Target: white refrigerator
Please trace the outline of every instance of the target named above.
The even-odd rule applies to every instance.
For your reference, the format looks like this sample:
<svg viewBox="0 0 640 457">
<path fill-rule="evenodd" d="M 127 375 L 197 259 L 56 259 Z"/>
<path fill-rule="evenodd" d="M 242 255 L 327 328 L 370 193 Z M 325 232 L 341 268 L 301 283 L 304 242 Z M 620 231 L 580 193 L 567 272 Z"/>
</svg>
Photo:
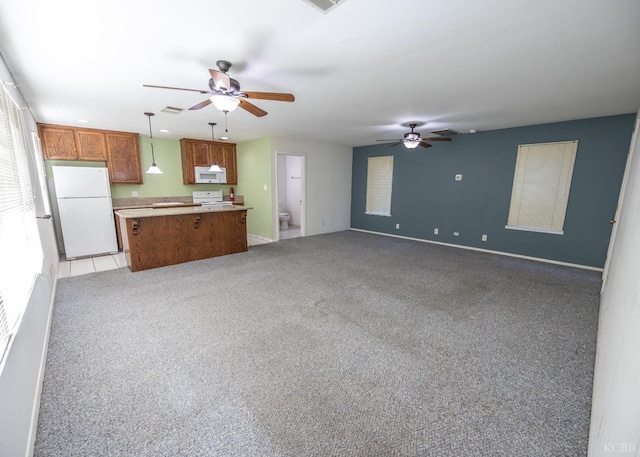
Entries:
<svg viewBox="0 0 640 457">
<path fill-rule="evenodd" d="M 52 171 L 57 203 L 66 255 L 67 259 L 110 253 L 116 253 L 118 250 L 107 168 L 86 167 L 52 166 Z"/>
</svg>

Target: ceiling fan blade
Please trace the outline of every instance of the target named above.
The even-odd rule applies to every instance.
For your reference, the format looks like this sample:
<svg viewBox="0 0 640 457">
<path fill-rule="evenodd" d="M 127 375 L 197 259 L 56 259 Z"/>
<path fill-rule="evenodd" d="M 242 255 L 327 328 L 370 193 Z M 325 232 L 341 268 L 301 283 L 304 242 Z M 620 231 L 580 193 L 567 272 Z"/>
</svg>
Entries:
<svg viewBox="0 0 640 457">
<path fill-rule="evenodd" d="M 254 115 L 258 117 L 266 116 L 267 112 L 247 101 L 241 98 L 239 98 L 240 102 L 240 108 L 242 108 Z"/>
<path fill-rule="evenodd" d="M 206 99 L 198 104 L 193 106 L 188 109 L 191 110 L 198 110 L 203 108 L 207 106 L 212 103 L 210 99 Z"/>
<path fill-rule="evenodd" d="M 183 88 L 171 87 L 167 86 L 147 85 L 146 84 L 142 86 L 144 87 L 155 88 L 167 89 L 178 90 L 189 91 L 198 92 L 202 94 L 207 94 L 211 93 L 210 91 L 193 89 Z"/>
<path fill-rule="evenodd" d="M 395 142 L 394 142 L 388 145 L 388 147 L 393 147 L 404 143 L 401 141 L 397 141 Z"/>
<path fill-rule="evenodd" d="M 422 141 L 418 144 L 421 144 L 419 145 L 425 148 L 429 148 L 433 146 L 432 145 L 428 143 L 426 143 L 423 141 Z"/>
<path fill-rule="evenodd" d="M 282 93 L 260 92 L 249 92 L 243 91 L 243 93 L 247 95 L 248 98 L 255 99 L 269 100 L 278 101 L 292 102 L 296 99 L 292 94 Z"/>
<path fill-rule="evenodd" d="M 394 141 L 398 141 L 402 142 L 402 139 L 384 139 L 382 140 L 374 140 L 377 141 L 387 141 L 385 142 Z"/>
<path fill-rule="evenodd" d="M 229 76 L 225 73 L 217 70 L 209 69 L 209 71 L 216 87 L 219 90 L 227 91 L 231 89 L 231 80 Z"/>
<path fill-rule="evenodd" d="M 451 138 L 443 137 L 433 137 L 431 138 L 422 138 L 423 141 L 452 141 L 452 139 Z"/>
</svg>

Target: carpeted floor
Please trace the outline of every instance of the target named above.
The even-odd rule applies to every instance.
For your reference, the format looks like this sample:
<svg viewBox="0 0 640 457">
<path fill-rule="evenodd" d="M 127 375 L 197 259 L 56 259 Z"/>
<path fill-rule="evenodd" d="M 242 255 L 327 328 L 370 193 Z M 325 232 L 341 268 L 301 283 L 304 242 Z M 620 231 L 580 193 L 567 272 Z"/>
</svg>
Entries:
<svg viewBox="0 0 640 457">
<path fill-rule="evenodd" d="M 595 272 L 349 231 L 250 247 L 250 252 L 135 273 L 122 269 L 59 280 L 57 291 L 34 455 L 38 456 L 586 456 L 601 275 Z"/>
</svg>

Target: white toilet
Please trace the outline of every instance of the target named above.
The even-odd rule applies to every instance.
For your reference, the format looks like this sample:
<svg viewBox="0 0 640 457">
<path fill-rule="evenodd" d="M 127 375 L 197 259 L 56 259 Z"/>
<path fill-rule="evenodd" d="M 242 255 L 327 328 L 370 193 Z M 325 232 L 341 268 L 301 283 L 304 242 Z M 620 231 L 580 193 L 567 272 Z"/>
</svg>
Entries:
<svg viewBox="0 0 640 457">
<path fill-rule="evenodd" d="M 289 228 L 288 224 L 291 218 L 291 217 L 290 213 L 286 212 L 286 209 L 282 203 L 278 204 L 279 213 L 278 213 L 280 224 L 280 230 L 286 230 Z"/>
</svg>

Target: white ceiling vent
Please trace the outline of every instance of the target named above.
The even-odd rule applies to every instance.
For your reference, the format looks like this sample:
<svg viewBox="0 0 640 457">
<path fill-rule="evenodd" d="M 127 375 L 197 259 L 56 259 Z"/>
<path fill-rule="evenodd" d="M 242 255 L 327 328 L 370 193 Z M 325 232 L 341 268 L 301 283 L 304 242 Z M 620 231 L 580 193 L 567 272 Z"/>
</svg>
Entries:
<svg viewBox="0 0 640 457">
<path fill-rule="evenodd" d="M 324 13 L 327 13 L 333 9 L 340 4 L 344 3 L 345 0 L 302 0 L 309 4 L 318 10 Z"/>
<path fill-rule="evenodd" d="M 161 110 L 161 112 L 172 114 L 178 114 L 182 112 L 183 110 L 184 109 L 168 106 Z"/>
</svg>

